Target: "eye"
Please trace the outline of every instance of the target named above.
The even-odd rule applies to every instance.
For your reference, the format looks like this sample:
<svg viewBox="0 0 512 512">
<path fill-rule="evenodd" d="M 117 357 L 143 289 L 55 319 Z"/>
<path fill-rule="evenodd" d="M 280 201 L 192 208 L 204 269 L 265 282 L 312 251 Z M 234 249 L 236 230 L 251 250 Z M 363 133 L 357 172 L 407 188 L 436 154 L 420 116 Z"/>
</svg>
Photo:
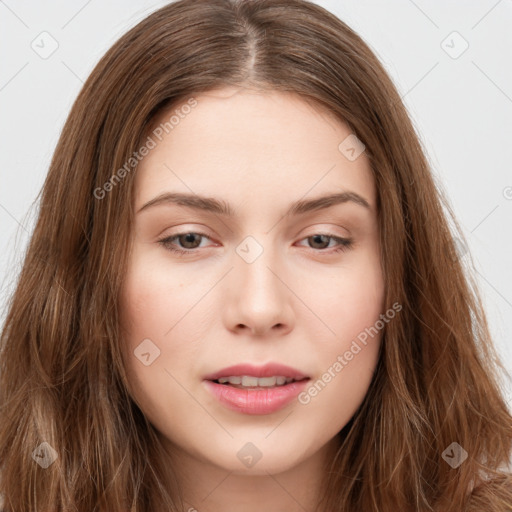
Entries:
<svg viewBox="0 0 512 512">
<path fill-rule="evenodd" d="M 325 246 L 326 241 L 329 246 L 329 239 L 337 244 L 333 251 L 325 251 L 328 252 L 337 252 L 349 250 L 353 245 L 353 239 L 339 237 L 329 233 L 325 233 L 321 234 L 315 234 L 303 239 L 314 245 L 319 245 L 322 247 L 313 247 L 323 252 L 330 247 Z"/>
<path fill-rule="evenodd" d="M 210 239 L 206 234 L 197 232 L 183 232 L 157 241 L 166 249 L 181 256 L 190 254 L 194 254 L 199 247 L 202 238 Z M 321 252 L 334 253 L 349 250 L 353 245 L 353 239 L 339 237 L 329 233 L 315 234 L 301 240 L 306 240 L 314 245 L 319 245 L 322 247 L 310 247 L 313 249 L 317 249 Z M 329 247 L 329 241 L 333 241 L 338 245 L 335 245 L 333 250 L 326 251 L 326 249 L 332 249 L 333 247 Z M 179 242 L 183 248 L 176 247 L 175 241 Z M 327 248 L 325 245 L 327 241 Z"/>
<path fill-rule="evenodd" d="M 158 241 L 164 248 L 179 255 L 184 255 L 188 253 L 192 253 L 198 247 L 197 240 L 201 238 L 208 238 L 206 234 L 195 232 L 184 232 L 162 239 Z M 183 245 L 184 249 L 176 248 L 173 244 L 174 240 L 178 240 Z"/>
</svg>

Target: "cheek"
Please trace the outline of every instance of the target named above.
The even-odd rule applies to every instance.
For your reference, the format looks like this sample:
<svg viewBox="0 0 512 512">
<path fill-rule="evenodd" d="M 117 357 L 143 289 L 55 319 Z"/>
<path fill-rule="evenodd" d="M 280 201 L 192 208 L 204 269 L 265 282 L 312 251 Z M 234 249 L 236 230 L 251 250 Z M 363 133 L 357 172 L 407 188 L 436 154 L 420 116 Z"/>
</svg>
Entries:
<svg viewBox="0 0 512 512">
<path fill-rule="evenodd" d="M 193 304 L 197 303 L 200 298 L 201 290 L 198 279 L 190 279 L 189 273 L 183 272 L 182 268 L 178 265 L 172 268 L 163 264 L 157 259 L 151 259 L 147 255 L 135 253 L 128 268 L 121 296 L 121 308 L 123 325 L 132 343 L 136 343 L 137 339 L 143 337 L 153 337 L 159 340 L 166 339 L 172 335 L 181 318 L 185 316 Z"/>
<path fill-rule="evenodd" d="M 194 282 L 181 281 L 177 271 L 170 272 L 156 265 L 143 264 L 135 256 L 128 268 L 120 297 L 121 328 L 122 336 L 121 345 L 124 364 L 129 380 L 128 384 L 132 395 L 139 404 L 144 404 L 145 409 L 154 407 L 151 403 L 152 398 L 160 398 L 163 390 L 173 386 L 173 380 L 170 373 L 178 375 L 186 371 L 197 358 L 200 347 L 189 340 L 195 335 L 191 330 L 194 311 L 190 311 L 192 305 L 198 302 L 201 293 Z"/>
<path fill-rule="evenodd" d="M 366 259 L 362 260 L 358 266 L 353 266 L 345 272 L 338 272 L 324 289 L 315 291 L 316 303 L 322 319 L 331 332 L 324 335 L 315 345 L 316 366 L 320 371 L 299 398 L 299 402 L 313 415 L 320 417 L 328 410 L 333 429 L 341 429 L 350 419 L 364 399 L 372 379 L 377 364 L 383 330 L 391 318 L 386 317 L 383 306 L 385 287 L 378 260 L 371 255 Z"/>
<path fill-rule="evenodd" d="M 344 326 L 348 329 L 334 341 L 330 342 L 324 341 L 321 346 L 317 345 L 317 366 L 320 370 L 312 379 L 308 386 L 298 397 L 298 401 L 305 409 L 310 417 L 323 418 L 330 425 L 325 428 L 331 430 L 332 435 L 342 429 L 354 414 L 363 401 L 371 383 L 378 360 L 383 330 L 378 328 L 382 322 L 379 318 L 379 313 L 372 315 L 366 312 L 365 316 L 349 318 L 342 324 L 342 317 L 337 324 L 341 330 Z"/>
<path fill-rule="evenodd" d="M 380 264 L 375 252 L 358 255 L 357 262 L 344 268 L 335 268 L 330 276 L 326 276 L 317 287 L 308 286 L 311 304 L 316 304 L 319 315 L 331 332 L 330 335 L 323 336 L 326 352 L 332 353 L 341 350 L 363 331 L 372 326 L 376 322 L 383 311 L 385 286 Z"/>
</svg>

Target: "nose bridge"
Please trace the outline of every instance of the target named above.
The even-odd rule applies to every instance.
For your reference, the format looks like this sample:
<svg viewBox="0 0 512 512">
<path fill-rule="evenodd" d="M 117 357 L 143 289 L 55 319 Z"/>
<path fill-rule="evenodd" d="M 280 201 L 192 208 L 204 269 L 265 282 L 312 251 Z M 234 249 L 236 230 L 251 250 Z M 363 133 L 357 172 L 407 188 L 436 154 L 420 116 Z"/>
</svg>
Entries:
<svg viewBox="0 0 512 512">
<path fill-rule="evenodd" d="M 267 234 L 261 235 L 250 235 L 244 238 L 235 249 L 236 253 L 228 298 L 229 321 L 233 326 L 242 324 L 250 328 L 255 332 L 262 333 L 276 325 L 289 325 L 291 320 L 290 313 L 290 305 L 287 298 L 287 288 L 282 281 L 286 282 L 283 263 L 278 249 L 272 246 L 272 236 Z"/>
<path fill-rule="evenodd" d="M 252 294 L 262 294 L 267 296 L 266 299 L 270 300 L 269 294 L 272 295 L 280 294 L 280 288 L 283 286 L 274 273 L 278 272 L 282 265 L 279 253 L 272 245 L 272 236 L 268 234 L 250 235 L 244 238 L 236 248 L 237 257 L 235 264 L 235 272 L 239 280 L 240 284 L 250 290 Z"/>
</svg>

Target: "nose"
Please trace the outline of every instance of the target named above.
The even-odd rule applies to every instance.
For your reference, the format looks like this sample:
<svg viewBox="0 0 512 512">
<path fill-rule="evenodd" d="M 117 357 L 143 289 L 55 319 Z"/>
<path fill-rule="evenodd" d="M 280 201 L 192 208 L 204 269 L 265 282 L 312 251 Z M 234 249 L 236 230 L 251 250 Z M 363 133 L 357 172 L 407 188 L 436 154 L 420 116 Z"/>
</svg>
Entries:
<svg viewBox="0 0 512 512">
<path fill-rule="evenodd" d="M 258 258 L 250 263 L 239 257 L 234 258 L 234 268 L 229 274 L 225 287 L 225 295 L 226 301 L 223 310 L 224 320 L 228 329 L 234 332 L 242 333 L 247 332 L 254 336 L 266 336 L 283 335 L 293 329 L 294 316 L 291 301 L 294 293 L 287 286 L 286 272 L 282 263 L 273 257 L 270 250 L 265 250 Z"/>
</svg>

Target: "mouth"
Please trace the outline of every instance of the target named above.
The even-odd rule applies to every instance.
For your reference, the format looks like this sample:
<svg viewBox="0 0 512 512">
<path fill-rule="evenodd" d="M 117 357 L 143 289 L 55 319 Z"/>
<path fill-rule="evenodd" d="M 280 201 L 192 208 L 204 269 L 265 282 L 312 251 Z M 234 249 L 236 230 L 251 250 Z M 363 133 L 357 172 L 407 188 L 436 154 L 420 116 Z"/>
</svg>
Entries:
<svg viewBox="0 0 512 512">
<path fill-rule="evenodd" d="M 257 415 L 270 414 L 279 410 L 290 404 L 305 387 L 310 377 L 293 368 L 284 365 L 271 363 L 261 367 L 245 364 L 228 367 L 204 378 L 204 382 L 207 389 L 221 404 L 229 409 L 240 413 Z"/>
</svg>

